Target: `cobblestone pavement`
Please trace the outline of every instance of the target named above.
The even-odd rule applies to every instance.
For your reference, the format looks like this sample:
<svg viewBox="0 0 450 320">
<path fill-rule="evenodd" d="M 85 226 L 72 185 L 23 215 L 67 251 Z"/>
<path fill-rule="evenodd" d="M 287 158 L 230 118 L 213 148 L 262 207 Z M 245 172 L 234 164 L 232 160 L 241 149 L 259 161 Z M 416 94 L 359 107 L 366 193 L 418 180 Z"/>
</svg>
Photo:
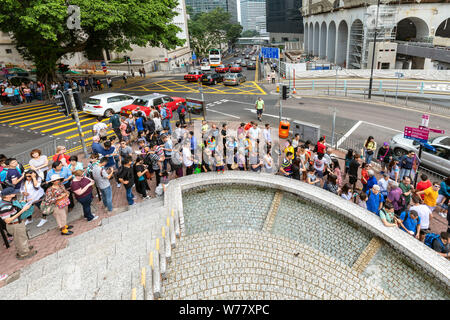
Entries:
<svg viewBox="0 0 450 320">
<path fill-rule="evenodd" d="M 381 289 L 369 285 L 364 277 L 358 276 L 357 272 L 339 261 L 309 246 L 278 236 L 252 230 L 243 232 L 239 231 L 214 232 L 204 233 L 187 236 L 178 244 L 168 271 L 168 281 L 164 284 L 163 299 L 310 299 L 393 299 L 390 295 Z"/>
</svg>

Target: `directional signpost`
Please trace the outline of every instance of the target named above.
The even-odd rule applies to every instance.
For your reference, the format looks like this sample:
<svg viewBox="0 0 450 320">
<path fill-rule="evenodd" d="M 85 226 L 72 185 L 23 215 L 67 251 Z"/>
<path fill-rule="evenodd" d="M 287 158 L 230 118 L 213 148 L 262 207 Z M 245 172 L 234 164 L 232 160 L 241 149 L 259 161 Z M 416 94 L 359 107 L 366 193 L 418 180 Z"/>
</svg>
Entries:
<svg viewBox="0 0 450 320">
<path fill-rule="evenodd" d="M 103 72 L 106 74 L 107 70 L 106 63 L 105 61 L 102 61 L 101 64 Z"/>
<path fill-rule="evenodd" d="M 422 121 L 421 126 L 417 128 L 405 126 L 404 131 L 404 138 L 414 140 L 420 144 L 418 157 L 420 165 L 420 161 L 423 147 L 430 150 L 434 152 L 436 150 L 432 145 L 428 144 L 429 134 L 431 132 L 435 133 L 444 134 L 445 130 L 428 128 L 430 116 L 426 114 L 422 114 Z M 416 187 L 418 175 L 418 171 L 416 171 L 414 182 L 414 187 Z"/>
<path fill-rule="evenodd" d="M 399 78 L 403 78 L 404 76 L 404 74 L 399 72 L 395 72 L 395 75 L 397 79 L 396 90 L 396 101 L 397 103 L 398 89 L 398 82 Z"/>
</svg>

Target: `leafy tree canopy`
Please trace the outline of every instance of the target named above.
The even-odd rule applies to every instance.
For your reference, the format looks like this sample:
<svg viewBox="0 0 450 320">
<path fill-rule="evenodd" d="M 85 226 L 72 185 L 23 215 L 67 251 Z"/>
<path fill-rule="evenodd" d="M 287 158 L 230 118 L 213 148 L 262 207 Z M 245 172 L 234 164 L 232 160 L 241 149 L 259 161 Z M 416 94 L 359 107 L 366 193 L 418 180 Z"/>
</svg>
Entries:
<svg viewBox="0 0 450 320">
<path fill-rule="evenodd" d="M 258 31 L 254 30 L 247 30 L 243 32 L 242 32 L 241 36 L 244 37 L 253 37 L 258 36 L 261 34 Z"/>
<path fill-rule="evenodd" d="M 220 48 L 221 44 L 228 42 L 231 44 L 235 43 L 239 37 L 242 31 L 242 26 L 237 23 L 233 23 L 231 19 L 231 14 L 221 8 L 217 8 L 209 12 L 204 12 L 197 14 L 190 19 L 188 23 L 190 40 L 190 44 L 195 53 L 200 56 L 206 56 L 209 50 L 213 48 Z"/>
<path fill-rule="evenodd" d="M 120 51 L 131 50 L 131 45 L 144 46 L 162 46 L 168 49 L 172 49 L 183 44 L 183 40 L 177 38 L 177 33 L 182 30 L 170 22 L 178 14 L 173 10 L 178 4 L 177 0 L 71 0 L 69 4 L 80 6 L 81 16 L 81 30 L 69 30 L 67 26 L 67 20 L 69 16 L 65 0 L 2 0 L 0 8 L 0 30 L 6 33 L 10 33 L 18 50 L 25 59 L 33 61 L 37 69 L 38 78 L 46 82 L 52 80 L 55 74 L 56 63 L 63 55 L 92 50 L 96 48 Z"/>
</svg>

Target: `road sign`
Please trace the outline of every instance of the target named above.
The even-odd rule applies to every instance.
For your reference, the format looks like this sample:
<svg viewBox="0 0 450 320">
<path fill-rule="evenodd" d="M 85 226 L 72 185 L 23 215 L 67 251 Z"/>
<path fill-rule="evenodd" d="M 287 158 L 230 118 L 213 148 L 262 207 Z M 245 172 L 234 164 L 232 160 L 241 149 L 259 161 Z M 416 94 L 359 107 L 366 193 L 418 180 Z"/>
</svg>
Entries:
<svg viewBox="0 0 450 320">
<path fill-rule="evenodd" d="M 445 130 L 439 129 L 428 128 L 423 126 L 419 126 L 420 129 L 427 129 L 431 132 L 441 134 L 445 134 Z"/>
<path fill-rule="evenodd" d="M 428 128 L 422 128 L 424 129 L 419 128 L 409 127 L 405 126 L 404 131 L 404 138 L 415 140 L 419 142 L 426 143 L 428 142 L 429 130 Z"/>
<path fill-rule="evenodd" d="M 422 121 L 421 126 L 426 127 L 430 126 L 429 125 L 429 121 L 430 117 L 428 114 L 423 114 L 422 117 Z"/>
<path fill-rule="evenodd" d="M 197 58 L 195 53 L 193 53 L 192 56 L 192 60 L 196 60 Z"/>
<path fill-rule="evenodd" d="M 266 47 L 262 47 L 261 50 L 262 55 L 264 58 L 268 58 L 279 59 L 279 48 Z"/>
<path fill-rule="evenodd" d="M 398 78 L 403 78 L 404 76 L 404 74 L 399 72 L 395 72 L 395 76 Z"/>
<path fill-rule="evenodd" d="M 105 61 L 101 61 L 101 66 L 104 67 L 106 66 L 106 62 Z"/>
</svg>

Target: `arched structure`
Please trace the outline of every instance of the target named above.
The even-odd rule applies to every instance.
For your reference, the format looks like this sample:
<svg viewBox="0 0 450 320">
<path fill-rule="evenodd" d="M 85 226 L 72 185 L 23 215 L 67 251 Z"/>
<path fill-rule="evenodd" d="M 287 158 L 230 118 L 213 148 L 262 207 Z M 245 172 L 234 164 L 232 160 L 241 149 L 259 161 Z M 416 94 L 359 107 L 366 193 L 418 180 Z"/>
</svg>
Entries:
<svg viewBox="0 0 450 320">
<path fill-rule="evenodd" d="M 352 24 L 350 30 L 349 56 L 349 59 L 347 67 L 351 69 L 361 69 L 361 63 L 363 51 L 363 37 L 364 33 L 362 20 L 356 19 Z"/>
<path fill-rule="evenodd" d="M 429 28 L 427 22 L 420 18 L 414 17 L 409 17 L 399 21 L 397 24 L 396 40 L 403 41 L 407 41 L 423 39 L 429 37 Z"/>
<path fill-rule="evenodd" d="M 319 57 L 323 59 L 324 58 L 325 58 L 327 54 L 326 55 L 327 36 L 327 27 L 325 22 L 322 22 L 320 30 L 320 36 L 319 53 Z"/>
<path fill-rule="evenodd" d="M 309 50 L 309 26 L 307 22 L 304 26 L 304 51 L 306 54 Z"/>
<path fill-rule="evenodd" d="M 317 21 L 314 26 L 314 45 L 313 54 L 317 56 L 319 55 L 319 24 Z"/>
<path fill-rule="evenodd" d="M 333 21 L 329 24 L 328 28 L 327 47 L 327 60 L 333 63 L 335 62 L 335 58 L 336 36 L 336 25 L 334 21 Z"/>
<path fill-rule="evenodd" d="M 335 63 L 344 67 L 346 67 L 347 61 L 347 55 L 348 49 L 347 51 L 348 43 L 348 26 L 347 24 L 344 20 L 340 22 L 337 33 L 337 38 L 336 59 Z"/>
<path fill-rule="evenodd" d="M 313 35 L 314 37 L 313 23 L 311 22 L 309 26 L 309 46 L 308 53 L 313 54 L 313 39 L 314 41 Z"/>
<path fill-rule="evenodd" d="M 447 38 L 450 38 L 450 18 L 448 18 L 439 25 L 435 32 L 435 36 Z"/>
</svg>

